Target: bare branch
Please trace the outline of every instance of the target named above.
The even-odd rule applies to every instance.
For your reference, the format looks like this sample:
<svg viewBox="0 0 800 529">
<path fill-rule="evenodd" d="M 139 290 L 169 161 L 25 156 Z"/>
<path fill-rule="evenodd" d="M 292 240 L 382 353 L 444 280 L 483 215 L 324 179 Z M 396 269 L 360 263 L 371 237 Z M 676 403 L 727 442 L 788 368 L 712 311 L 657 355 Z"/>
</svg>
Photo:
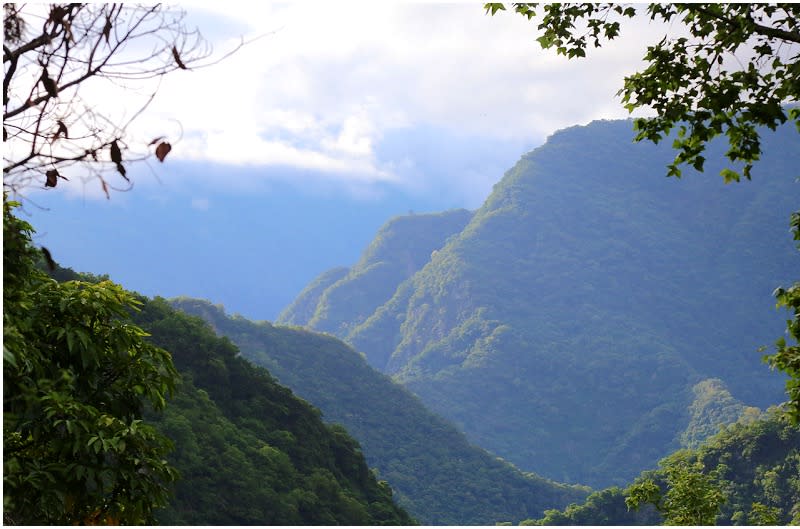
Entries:
<svg viewBox="0 0 800 529">
<path fill-rule="evenodd" d="M 19 5 L 12 10 L 20 27 L 38 27 L 36 36 L 5 40 L 3 51 L 4 63 L 4 138 L 7 147 L 4 155 L 3 182 L 6 188 L 19 189 L 36 181 L 44 182 L 47 171 L 52 176 L 71 164 L 81 164 L 87 175 L 100 180 L 104 190 L 114 189 L 102 174 L 114 170 L 127 180 L 125 164 L 146 159 L 159 153 L 158 159 L 163 161 L 166 147 L 140 144 L 129 138 L 128 128 L 149 106 L 156 94 L 162 77 L 179 69 L 203 68 L 217 63 L 255 39 L 245 41 L 219 59 L 207 62 L 213 51 L 197 30 L 191 30 L 184 25 L 184 13 L 167 10 L 160 5 L 144 6 L 125 4 L 79 4 Z M 83 99 L 87 92 L 84 87 L 105 85 L 126 92 L 147 94 L 132 114 L 113 103 L 105 105 Z M 161 142 L 170 145 L 165 137 Z"/>
</svg>

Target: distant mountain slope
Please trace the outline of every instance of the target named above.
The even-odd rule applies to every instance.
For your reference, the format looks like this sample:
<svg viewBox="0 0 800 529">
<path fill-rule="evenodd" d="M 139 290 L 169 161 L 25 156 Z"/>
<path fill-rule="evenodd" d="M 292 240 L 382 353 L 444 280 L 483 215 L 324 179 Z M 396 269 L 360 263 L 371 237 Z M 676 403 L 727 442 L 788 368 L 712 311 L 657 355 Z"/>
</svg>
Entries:
<svg viewBox="0 0 800 529">
<path fill-rule="evenodd" d="M 298 329 L 274 326 L 266 322 L 255 323 L 238 316 L 228 317 L 222 308 L 200 300 L 180 298 L 170 301 L 175 307 L 203 318 L 219 333 L 230 338 L 248 359 L 267 368 L 284 384 L 322 410 L 324 419 L 344 425 L 359 441 L 369 464 L 378 469 L 380 477 L 390 482 L 401 504 L 422 523 L 455 525 L 492 524 L 498 521 L 518 522 L 546 509 L 583 499 L 588 490 L 560 485 L 531 474 L 525 474 L 480 449 L 469 445 L 464 436 L 448 423 L 425 409 L 420 402 L 407 391 L 370 367 L 358 353 L 334 338 Z"/>
<path fill-rule="evenodd" d="M 288 307 L 283 310 L 279 316 L 278 320 L 290 325 L 306 325 L 313 318 L 322 295 L 326 290 L 347 276 L 350 271 L 348 267 L 337 267 L 323 273 L 313 280 L 298 296 Z"/>
<path fill-rule="evenodd" d="M 695 398 L 689 409 L 690 415 L 690 420 L 686 430 L 680 434 L 680 446 L 687 448 L 696 448 L 707 439 L 716 434 L 723 428 L 740 420 L 757 417 L 761 412 L 758 408 L 746 406 L 732 396 L 721 380 L 717 379 L 707 379 L 697 384 L 692 388 Z"/>
<path fill-rule="evenodd" d="M 773 288 L 796 278 L 800 260 L 787 232 L 789 215 L 797 206 L 800 154 L 797 132 L 788 126 L 763 136 L 763 159 L 757 164 L 752 182 L 724 185 L 718 175 L 722 146 L 713 144 L 707 155 L 705 176 L 686 170 L 683 179 L 665 178 L 665 167 L 674 155 L 668 145 L 634 144 L 630 121 L 605 121 L 559 131 L 509 170 L 463 231 L 436 252 L 421 270 L 399 285 L 392 297 L 359 325 L 342 321 L 335 332 L 365 354 L 371 364 L 403 383 L 435 411 L 454 421 L 475 443 L 524 468 L 563 482 L 583 482 L 594 486 L 621 485 L 677 447 L 689 423 L 694 384 L 713 377 L 722 380 L 736 400 L 763 407 L 783 399 L 782 379 L 762 364 L 757 349 L 781 335 L 784 321 L 774 308 Z"/>
<path fill-rule="evenodd" d="M 725 501 L 716 520 L 716 525 L 797 525 L 800 521 L 800 442 L 800 428 L 789 423 L 784 414 L 773 408 L 760 415 L 750 415 L 746 419 L 730 425 L 693 449 L 674 453 L 664 460 L 659 470 L 643 472 L 640 478 L 652 478 L 665 490 L 663 466 L 673 465 L 679 462 L 701 462 L 706 474 L 718 470 Z M 524 521 L 522 525 L 656 525 L 664 520 L 650 505 L 638 512 L 628 511 L 624 502 L 625 495 L 619 487 L 593 493 L 583 505 L 571 505 L 563 512 L 549 511 L 544 519 Z M 770 520 L 763 518 L 764 513 L 774 518 Z M 760 513 L 754 505 L 761 504 Z"/>
<path fill-rule="evenodd" d="M 461 209 L 435 214 L 419 214 L 392 218 L 384 225 L 362 255 L 358 263 L 342 277 L 342 269 L 335 269 L 320 275 L 279 317 L 276 323 L 307 326 L 312 329 L 342 336 L 361 323 L 392 296 L 400 283 L 410 277 L 429 261 L 432 253 L 442 247 L 448 238 L 460 232 L 471 218 L 472 212 Z"/>
</svg>

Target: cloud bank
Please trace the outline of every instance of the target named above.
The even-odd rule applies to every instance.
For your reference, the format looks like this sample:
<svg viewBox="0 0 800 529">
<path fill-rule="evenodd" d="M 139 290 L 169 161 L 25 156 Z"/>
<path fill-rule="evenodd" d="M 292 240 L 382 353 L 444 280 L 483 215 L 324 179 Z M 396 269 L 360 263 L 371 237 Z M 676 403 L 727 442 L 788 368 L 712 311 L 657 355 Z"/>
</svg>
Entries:
<svg viewBox="0 0 800 529">
<path fill-rule="evenodd" d="M 392 159 L 378 155 L 386 135 L 433 126 L 446 135 L 471 136 L 534 146 L 557 129 L 595 119 L 628 116 L 615 97 L 625 75 L 636 70 L 653 29 L 643 22 L 625 28 L 621 38 L 598 50 L 592 50 L 587 60 L 569 60 L 538 48 L 534 24 L 509 12 L 489 18 L 478 4 L 350 3 L 222 4 L 185 7 L 201 26 L 213 20 L 215 29 L 210 39 L 219 52 L 233 48 L 240 38 L 266 34 L 221 63 L 205 70 L 180 72 L 166 79 L 143 127 L 167 128 L 176 120 L 180 121 L 184 135 L 171 157 L 259 167 L 282 166 L 331 174 L 331 178 L 367 182 L 408 182 L 414 174 L 402 172 L 410 160 Z"/>
</svg>

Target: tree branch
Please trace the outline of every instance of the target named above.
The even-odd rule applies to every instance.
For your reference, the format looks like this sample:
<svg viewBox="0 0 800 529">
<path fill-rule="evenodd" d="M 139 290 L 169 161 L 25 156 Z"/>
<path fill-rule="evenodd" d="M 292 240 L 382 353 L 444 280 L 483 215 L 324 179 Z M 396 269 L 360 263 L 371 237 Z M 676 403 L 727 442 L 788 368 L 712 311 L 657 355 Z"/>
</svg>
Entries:
<svg viewBox="0 0 800 529">
<path fill-rule="evenodd" d="M 754 32 L 772 38 L 796 43 L 800 43 L 800 33 L 791 32 L 783 29 L 766 26 L 756 23 L 748 12 L 747 19 L 751 25 Z M 715 19 L 721 21 L 734 28 L 739 26 L 732 20 L 716 13 L 704 7 L 700 4 L 689 4 L 686 10 L 699 12 L 704 15 Z"/>
</svg>

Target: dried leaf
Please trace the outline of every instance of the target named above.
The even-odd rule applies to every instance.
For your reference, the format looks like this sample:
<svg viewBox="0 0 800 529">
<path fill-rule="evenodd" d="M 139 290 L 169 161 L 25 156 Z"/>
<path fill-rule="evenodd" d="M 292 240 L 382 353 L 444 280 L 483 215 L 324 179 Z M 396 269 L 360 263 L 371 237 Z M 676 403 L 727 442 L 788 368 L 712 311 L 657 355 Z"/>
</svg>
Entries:
<svg viewBox="0 0 800 529">
<path fill-rule="evenodd" d="M 112 24 L 110 20 L 110 17 L 107 16 L 105 25 L 102 32 L 104 36 L 107 43 L 108 44 L 109 43 L 110 33 L 112 28 Z"/>
<path fill-rule="evenodd" d="M 102 188 L 108 200 L 109 198 L 110 200 L 110 196 L 107 184 L 104 179 L 100 178 Z"/>
<path fill-rule="evenodd" d="M 162 142 L 156 147 L 155 154 L 159 161 L 163 163 L 164 159 L 171 150 L 171 145 L 167 142 Z"/>
<path fill-rule="evenodd" d="M 63 134 L 64 138 L 68 138 L 68 130 L 65 124 L 60 120 L 57 121 L 58 128 L 54 136 L 52 141 L 54 142 L 59 139 L 59 137 Z"/>
<path fill-rule="evenodd" d="M 120 147 L 115 139 L 110 146 L 110 153 L 111 161 L 120 166 L 122 160 Z"/>
<path fill-rule="evenodd" d="M 56 169 L 52 169 L 45 172 L 46 179 L 45 187 L 56 187 L 59 175 L 58 171 Z"/>
<path fill-rule="evenodd" d="M 123 177 L 126 181 L 130 181 L 126 175 L 126 170 L 122 163 L 117 163 L 116 166 L 117 170 Z"/>
<path fill-rule="evenodd" d="M 186 70 L 188 69 L 182 61 L 180 57 L 179 53 L 176 47 L 174 45 L 172 48 L 172 53 L 175 60 L 179 68 L 182 69 Z"/>
<path fill-rule="evenodd" d="M 41 76 L 41 80 L 44 87 L 48 94 L 52 97 L 57 97 L 58 93 L 58 88 L 56 82 L 51 79 L 48 72 L 46 67 L 44 67 Z"/>
<path fill-rule="evenodd" d="M 159 136 L 151 141 L 148 145 L 149 146 L 155 145 L 155 144 L 164 139 L 164 136 Z"/>
</svg>

